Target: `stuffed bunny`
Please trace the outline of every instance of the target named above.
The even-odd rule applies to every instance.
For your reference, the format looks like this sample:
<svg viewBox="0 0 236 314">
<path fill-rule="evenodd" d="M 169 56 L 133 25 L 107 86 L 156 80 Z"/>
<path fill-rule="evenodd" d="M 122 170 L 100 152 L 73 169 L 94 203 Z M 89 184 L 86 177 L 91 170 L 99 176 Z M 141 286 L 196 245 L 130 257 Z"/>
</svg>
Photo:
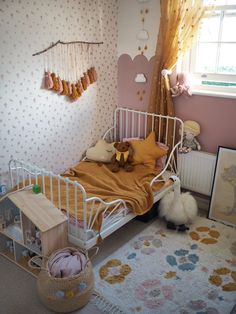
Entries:
<svg viewBox="0 0 236 314">
<path fill-rule="evenodd" d="M 184 94 L 188 96 L 191 96 L 192 94 L 190 86 L 189 79 L 187 73 L 183 72 L 182 73 L 178 73 L 176 79 L 176 85 L 171 88 L 172 97 L 176 97 L 182 95 L 180 94 Z"/>
</svg>

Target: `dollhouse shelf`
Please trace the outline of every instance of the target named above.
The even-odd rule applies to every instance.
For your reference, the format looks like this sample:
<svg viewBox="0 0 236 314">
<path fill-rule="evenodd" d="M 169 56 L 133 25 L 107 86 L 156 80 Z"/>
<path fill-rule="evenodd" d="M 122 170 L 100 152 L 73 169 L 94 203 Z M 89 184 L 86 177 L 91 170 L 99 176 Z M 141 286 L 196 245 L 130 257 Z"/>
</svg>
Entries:
<svg viewBox="0 0 236 314">
<path fill-rule="evenodd" d="M 35 276 L 37 276 L 39 270 L 32 269 L 28 266 L 28 262 L 32 256 L 44 257 L 48 256 L 54 251 L 67 245 L 67 217 L 52 204 L 42 193 L 36 194 L 28 190 L 26 191 L 19 191 L 10 195 L 2 201 L 0 203 L 0 254 L 12 261 Z"/>
</svg>

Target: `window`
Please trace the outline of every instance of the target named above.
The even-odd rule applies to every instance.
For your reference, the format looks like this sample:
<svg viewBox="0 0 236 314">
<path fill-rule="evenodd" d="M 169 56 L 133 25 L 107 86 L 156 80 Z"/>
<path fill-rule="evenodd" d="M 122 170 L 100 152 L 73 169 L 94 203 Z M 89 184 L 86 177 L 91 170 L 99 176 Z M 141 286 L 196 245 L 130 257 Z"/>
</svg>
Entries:
<svg viewBox="0 0 236 314">
<path fill-rule="evenodd" d="M 201 90 L 214 91 L 217 93 L 223 93 L 236 94 L 236 14 L 236 0 L 218 0 L 214 2 L 214 9 L 208 9 L 206 15 L 203 20 L 198 40 L 190 55 L 190 72 L 193 79 L 193 89 Z"/>
</svg>

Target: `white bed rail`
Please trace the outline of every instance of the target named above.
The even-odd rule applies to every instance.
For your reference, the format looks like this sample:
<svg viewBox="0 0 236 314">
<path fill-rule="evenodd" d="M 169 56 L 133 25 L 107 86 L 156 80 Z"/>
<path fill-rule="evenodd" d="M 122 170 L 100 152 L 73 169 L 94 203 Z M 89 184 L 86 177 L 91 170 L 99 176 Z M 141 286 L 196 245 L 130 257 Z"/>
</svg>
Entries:
<svg viewBox="0 0 236 314">
<path fill-rule="evenodd" d="M 157 139 L 158 142 L 162 142 L 167 145 L 174 147 L 176 142 L 176 138 L 180 136 L 179 142 L 182 143 L 183 131 L 183 121 L 177 117 L 165 116 L 152 113 L 139 111 L 121 107 L 117 107 L 115 111 L 114 116 L 114 124 L 111 128 L 107 130 L 103 137 L 105 139 L 115 141 L 120 141 L 126 138 L 131 138 L 135 137 L 142 138 L 146 138 L 151 131 L 156 131 Z M 167 135 L 171 130 L 172 136 L 172 142 L 167 144 Z M 170 129 L 173 128 L 173 130 Z"/>
<path fill-rule="evenodd" d="M 40 179 L 42 191 L 57 208 L 63 211 L 68 218 L 68 236 L 70 242 L 87 249 L 96 244 L 97 237 L 106 233 L 110 223 L 118 220 L 122 217 L 126 217 L 128 210 L 124 200 L 118 199 L 110 202 L 106 202 L 98 197 L 92 197 L 88 198 L 84 187 L 76 181 L 73 181 L 63 176 L 54 174 L 54 173 L 17 159 L 12 159 L 9 163 L 9 170 L 11 187 L 18 190 L 33 184 L 38 184 Z M 100 232 L 94 230 L 95 223 L 101 210 L 102 208 L 102 222 Z M 74 201 L 74 214 L 72 215 L 70 211 L 70 207 L 71 201 L 69 195 L 69 191 L 73 191 Z M 79 209 L 83 212 L 82 224 L 79 220 L 77 215 Z M 80 192 L 82 199 L 82 208 L 79 208 L 77 202 Z M 49 181 L 49 190 L 46 195 L 46 190 L 45 180 L 46 176 Z M 55 190 L 55 184 L 57 191 L 57 200 L 54 199 L 53 190 Z M 61 203 L 62 198 L 65 198 L 65 202 L 66 206 L 62 208 Z M 65 190 L 62 194 L 61 187 L 62 181 L 65 185 Z"/>
<path fill-rule="evenodd" d="M 119 107 L 115 110 L 114 119 L 114 124 L 111 128 L 107 130 L 103 137 L 105 139 L 110 142 L 115 141 L 121 141 L 126 138 L 141 138 L 145 139 L 151 131 L 156 131 L 156 141 L 163 143 L 169 147 L 169 151 L 168 156 L 165 167 L 150 183 L 152 185 L 156 182 L 161 181 L 160 179 L 167 169 L 174 173 L 178 176 L 178 169 L 176 161 L 177 148 L 182 147 L 183 133 L 183 121 L 177 117 L 165 116 L 152 113 L 144 112 L 121 107 Z M 168 134 L 171 132 L 172 141 L 168 143 Z"/>
</svg>

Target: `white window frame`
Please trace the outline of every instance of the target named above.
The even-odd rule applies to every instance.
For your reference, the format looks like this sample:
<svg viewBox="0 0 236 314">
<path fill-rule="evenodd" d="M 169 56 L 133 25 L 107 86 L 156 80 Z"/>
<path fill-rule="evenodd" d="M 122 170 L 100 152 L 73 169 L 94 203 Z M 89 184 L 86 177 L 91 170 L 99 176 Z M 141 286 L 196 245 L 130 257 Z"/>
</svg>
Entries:
<svg viewBox="0 0 236 314">
<path fill-rule="evenodd" d="M 227 87 L 225 86 L 203 85 L 200 81 L 210 81 L 227 82 L 231 82 L 236 83 L 236 75 L 232 74 L 207 73 L 195 72 L 195 66 L 198 43 L 197 42 L 190 52 L 189 56 L 185 58 L 183 66 L 183 70 L 187 70 L 191 74 L 192 80 L 192 88 L 193 94 L 199 94 L 213 96 L 223 97 L 236 98 L 236 86 Z M 220 6 L 215 6 L 213 11 L 219 10 L 223 12 L 229 10 L 236 10 L 236 5 L 224 5 Z M 223 15 L 221 15 L 220 27 L 219 36 L 219 41 L 215 42 L 220 44 L 220 40 L 222 28 L 222 23 Z M 211 12 L 207 11 L 207 15 Z M 236 42 L 229 42 L 232 43 L 236 43 Z"/>
</svg>

